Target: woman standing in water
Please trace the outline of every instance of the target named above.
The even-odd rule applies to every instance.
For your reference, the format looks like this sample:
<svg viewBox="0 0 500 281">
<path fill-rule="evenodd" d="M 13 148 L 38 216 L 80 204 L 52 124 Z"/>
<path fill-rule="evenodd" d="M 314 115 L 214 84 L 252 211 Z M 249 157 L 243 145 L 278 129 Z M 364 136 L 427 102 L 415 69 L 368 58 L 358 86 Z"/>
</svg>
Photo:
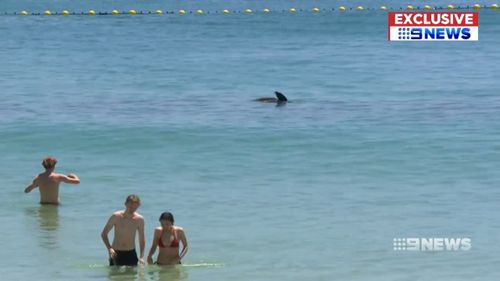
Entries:
<svg viewBox="0 0 500 281">
<path fill-rule="evenodd" d="M 188 245 L 184 230 L 180 227 L 174 225 L 174 216 L 169 212 L 165 212 L 161 214 L 159 220 L 162 226 L 155 228 L 153 242 L 147 259 L 149 264 L 153 264 L 153 256 L 156 251 L 156 248 L 159 247 L 159 252 L 156 264 L 161 265 L 171 265 L 180 264 L 182 259 L 186 254 L 188 250 Z M 179 254 L 179 243 L 182 242 L 182 249 Z"/>
</svg>

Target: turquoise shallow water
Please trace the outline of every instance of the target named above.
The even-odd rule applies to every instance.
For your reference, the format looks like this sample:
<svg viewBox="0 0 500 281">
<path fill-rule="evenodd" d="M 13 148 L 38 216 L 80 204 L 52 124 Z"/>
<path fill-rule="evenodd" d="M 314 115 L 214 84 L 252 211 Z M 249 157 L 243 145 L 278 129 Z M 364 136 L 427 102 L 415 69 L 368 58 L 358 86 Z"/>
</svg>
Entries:
<svg viewBox="0 0 500 281">
<path fill-rule="evenodd" d="M 42 280 L 498 280 L 500 223 L 498 219 L 500 145 L 500 103 L 498 81 L 499 14 L 489 11 L 480 12 L 480 41 L 472 43 L 387 43 L 386 14 L 374 10 L 363 13 L 344 13 L 248 15 L 165 16 L 109 17 L 31 17 L 0 16 L 0 33 L 3 39 L 0 49 L 0 152 L 3 164 L 0 173 L 4 202 L 0 207 L 0 234 L 2 238 L 2 277 L 6 280 L 25 280 L 35 275 Z M 139 193 L 144 204 L 139 210 L 146 218 L 147 249 L 160 212 L 171 210 L 178 224 L 186 229 L 191 248 L 181 268 L 167 269 L 112 270 L 106 267 L 106 253 L 99 234 L 110 213 L 119 209 L 128 193 Z M 48 154 L 59 158 L 58 171 L 78 173 L 83 183 L 78 186 L 62 186 L 60 208 L 38 206 L 38 193 L 22 194 L 23 188 L 40 169 L 40 162 Z M 472 250 L 456 252 L 395 252 L 392 243 L 394 237 L 471 237 Z M 4 1 L 0 11 L 59 9 L 86 11 L 93 3 L 41 2 Z M 270 95 L 276 90 L 283 91 L 293 101 L 282 107 L 252 102 L 255 97 Z M 116 7 L 128 10 L 130 3 L 150 9 L 154 3 L 98 2 L 106 11 Z M 206 2 L 201 8 L 216 10 L 223 6 L 220 2 Z M 273 2 L 274 7 L 288 8 L 288 2 Z M 247 7 L 250 2 L 232 3 L 235 8 Z M 163 2 L 167 6 L 183 5 Z"/>
</svg>

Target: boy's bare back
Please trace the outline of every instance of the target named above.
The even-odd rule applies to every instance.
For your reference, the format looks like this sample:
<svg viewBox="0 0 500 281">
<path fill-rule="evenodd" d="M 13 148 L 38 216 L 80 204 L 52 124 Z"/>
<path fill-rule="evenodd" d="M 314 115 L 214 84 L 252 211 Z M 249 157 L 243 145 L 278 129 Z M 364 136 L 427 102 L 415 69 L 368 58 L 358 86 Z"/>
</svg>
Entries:
<svg viewBox="0 0 500 281">
<path fill-rule="evenodd" d="M 42 165 L 45 167 L 46 171 L 36 176 L 32 183 L 25 189 L 25 193 L 29 193 L 34 189 L 38 187 L 40 192 L 40 204 L 59 204 L 59 184 L 62 182 L 72 184 L 76 184 L 80 183 L 79 177 L 73 174 L 66 175 L 55 173 L 54 171 L 57 160 L 51 157 L 49 157 L 43 160 Z"/>
</svg>

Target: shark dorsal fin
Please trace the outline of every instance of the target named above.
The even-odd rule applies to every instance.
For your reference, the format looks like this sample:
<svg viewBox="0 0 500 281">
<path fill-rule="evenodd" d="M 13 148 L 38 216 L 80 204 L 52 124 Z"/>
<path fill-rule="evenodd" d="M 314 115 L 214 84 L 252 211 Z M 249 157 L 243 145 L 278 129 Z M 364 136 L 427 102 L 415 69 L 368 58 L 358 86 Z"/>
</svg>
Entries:
<svg viewBox="0 0 500 281">
<path fill-rule="evenodd" d="M 277 97 L 279 102 L 286 102 L 289 100 L 286 97 L 286 96 L 279 92 L 275 91 L 276 97 Z"/>
</svg>

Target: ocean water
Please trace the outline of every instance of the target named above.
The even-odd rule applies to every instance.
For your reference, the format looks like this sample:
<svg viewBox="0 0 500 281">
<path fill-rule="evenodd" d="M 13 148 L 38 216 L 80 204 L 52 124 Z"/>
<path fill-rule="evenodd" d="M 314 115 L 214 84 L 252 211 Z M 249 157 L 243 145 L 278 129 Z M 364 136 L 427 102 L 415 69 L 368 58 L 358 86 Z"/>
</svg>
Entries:
<svg viewBox="0 0 500 281">
<path fill-rule="evenodd" d="M 500 13 L 482 9 L 480 15 L 479 42 L 387 42 L 387 14 L 376 10 L 341 14 L 336 11 L 285 13 L 278 11 L 293 6 L 305 9 L 315 6 L 332 9 L 344 4 L 353 7 L 368 3 L 344 1 L 208 2 L 160 1 L 3 1 L 0 5 L 0 13 L 70 9 L 77 12 L 123 9 L 151 10 L 204 9 L 212 13 L 202 16 L 86 16 L 54 17 L 0 15 L 0 139 L 2 203 L 0 207 L 1 268 L 2 280 L 228 280 L 499 280 L 500 194 L 500 114 L 499 77 Z M 139 211 L 146 219 L 147 254 L 159 214 L 169 209 L 186 232 L 190 249 L 181 266 L 172 269 L 149 266 L 132 269 L 108 269 L 107 253 L 99 234 L 111 213 L 122 208 L 127 194 L 139 194 L 143 202 Z M 77 186 L 62 186 L 60 207 L 39 206 L 37 190 L 26 196 L 22 190 L 41 169 L 40 162 L 47 155 L 58 157 L 58 172 L 78 174 L 83 182 Z M 468 237 L 473 242 L 470 251 L 393 251 L 394 237 Z M 275 90 L 285 93 L 292 102 L 284 106 L 256 103 L 252 99 L 272 95 Z M 268 14 L 213 14 L 220 9 L 258 9 L 267 6 L 278 12 Z M 412 3 L 370 2 L 375 9 L 380 3 L 399 8 Z M 472 5 L 461 0 L 452 4 Z"/>
</svg>

